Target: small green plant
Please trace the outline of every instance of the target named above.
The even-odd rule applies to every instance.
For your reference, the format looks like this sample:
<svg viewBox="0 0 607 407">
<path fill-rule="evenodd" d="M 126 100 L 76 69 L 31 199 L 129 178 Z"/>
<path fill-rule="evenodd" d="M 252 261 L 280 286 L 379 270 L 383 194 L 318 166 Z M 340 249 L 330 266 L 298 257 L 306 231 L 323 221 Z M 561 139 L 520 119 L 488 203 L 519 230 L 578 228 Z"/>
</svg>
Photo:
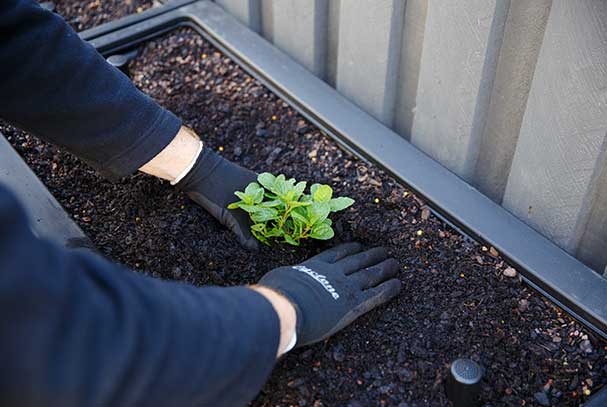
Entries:
<svg viewBox="0 0 607 407">
<path fill-rule="evenodd" d="M 229 210 L 239 208 L 248 213 L 252 221 L 251 232 L 259 240 L 269 246 L 274 239 L 298 246 L 302 239 L 310 238 L 322 240 L 327 240 L 333 237 L 332 221 L 328 217 L 330 213 L 344 210 L 354 203 L 353 199 L 346 197 L 332 198 L 333 192 L 331 187 L 327 185 L 315 184 L 311 186 L 309 195 L 304 193 L 307 185 L 305 181 L 296 182 L 294 178 L 288 179 L 283 175 L 275 176 L 269 173 L 263 173 L 258 176 L 257 182 L 253 182 L 248 185 L 244 192 L 236 191 L 235 195 L 241 200 L 228 205 Z"/>
</svg>

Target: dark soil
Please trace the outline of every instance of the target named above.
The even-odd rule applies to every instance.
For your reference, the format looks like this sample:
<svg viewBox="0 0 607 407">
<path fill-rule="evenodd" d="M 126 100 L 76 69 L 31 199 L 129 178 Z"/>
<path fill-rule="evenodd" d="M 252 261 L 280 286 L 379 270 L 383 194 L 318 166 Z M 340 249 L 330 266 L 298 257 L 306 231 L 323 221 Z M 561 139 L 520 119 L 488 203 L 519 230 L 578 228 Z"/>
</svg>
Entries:
<svg viewBox="0 0 607 407">
<path fill-rule="evenodd" d="M 153 0 L 55 0 L 51 2 L 55 5 L 55 11 L 59 14 L 77 31 L 82 31 L 127 15 L 141 12 L 153 6 Z M 43 2 L 47 0 L 39 0 L 39 2 Z"/>
<path fill-rule="evenodd" d="M 104 254 L 139 271 L 161 278 L 180 280 L 197 285 L 214 284 L 229 285 L 252 283 L 273 267 L 299 262 L 329 245 L 356 239 L 369 247 L 383 244 L 403 265 L 400 277 L 405 289 L 396 300 L 364 317 L 326 342 L 289 353 L 278 365 L 253 406 L 446 406 L 443 383 L 448 364 L 458 357 L 471 357 L 486 369 L 481 396 L 485 405 L 579 405 L 607 382 L 606 344 L 516 279 L 503 275 L 507 266 L 494 250 L 470 242 L 428 212 L 422 201 L 372 165 L 351 156 L 195 33 L 185 30 L 148 43 L 131 66 L 134 82 L 196 130 L 210 148 L 253 170 L 287 174 L 299 179 L 332 184 L 339 194 L 356 198 L 356 205 L 336 217 L 337 236 L 330 244 L 314 243 L 299 249 L 289 247 L 265 248 L 255 255 L 240 248 L 233 236 L 208 215 L 164 182 L 140 174 L 113 184 L 102 179 L 79 160 L 7 125 L 0 129 Z"/>
</svg>

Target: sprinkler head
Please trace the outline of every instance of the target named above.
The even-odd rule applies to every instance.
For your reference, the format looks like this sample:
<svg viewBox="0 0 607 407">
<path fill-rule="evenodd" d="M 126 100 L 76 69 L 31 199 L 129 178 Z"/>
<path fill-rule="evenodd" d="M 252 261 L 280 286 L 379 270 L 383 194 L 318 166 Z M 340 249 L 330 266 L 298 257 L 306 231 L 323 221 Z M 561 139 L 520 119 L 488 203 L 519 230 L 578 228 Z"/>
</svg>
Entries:
<svg viewBox="0 0 607 407">
<path fill-rule="evenodd" d="M 452 402 L 454 407 L 468 407 L 475 406 L 478 400 L 478 396 L 480 391 L 480 383 L 483 373 L 482 368 L 475 362 L 469 359 L 457 359 L 451 365 L 446 382 L 446 392 L 447 396 Z"/>
<path fill-rule="evenodd" d="M 129 76 L 128 63 L 136 57 L 138 53 L 137 49 L 134 50 L 127 53 L 119 54 L 115 54 L 110 56 L 106 59 L 109 64 L 117 68 Z"/>
</svg>

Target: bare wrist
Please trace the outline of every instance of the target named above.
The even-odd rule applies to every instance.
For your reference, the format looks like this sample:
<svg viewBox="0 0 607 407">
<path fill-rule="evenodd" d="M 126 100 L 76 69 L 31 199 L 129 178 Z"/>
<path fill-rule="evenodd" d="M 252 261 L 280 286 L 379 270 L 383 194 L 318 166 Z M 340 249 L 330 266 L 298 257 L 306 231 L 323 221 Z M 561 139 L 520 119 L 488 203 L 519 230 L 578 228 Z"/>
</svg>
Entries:
<svg viewBox="0 0 607 407">
<path fill-rule="evenodd" d="M 288 347 L 296 333 L 296 313 L 295 308 L 289 300 L 281 294 L 269 288 L 263 286 L 256 285 L 249 287 L 258 292 L 266 298 L 272 305 L 279 318 L 280 324 L 280 336 L 279 345 L 277 351 L 277 358 L 289 350 Z"/>
<path fill-rule="evenodd" d="M 177 134 L 170 144 L 151 160 L 139 169 L 142 172 L 173 182 L 189 168 L 191 168 L 200 152 L 201 141 L 194 131 L 183 125 Z"/>
</svg>

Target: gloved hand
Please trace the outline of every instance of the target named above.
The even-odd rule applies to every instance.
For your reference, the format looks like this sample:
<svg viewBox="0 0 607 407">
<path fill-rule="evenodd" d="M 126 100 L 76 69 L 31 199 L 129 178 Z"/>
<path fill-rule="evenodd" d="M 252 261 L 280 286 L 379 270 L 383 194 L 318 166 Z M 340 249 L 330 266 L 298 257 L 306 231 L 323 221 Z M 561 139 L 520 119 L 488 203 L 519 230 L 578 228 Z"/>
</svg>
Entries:
<svg viewBox="0 0 607 407">
<path fill-rule="evenodd" d="M 365 313 L 395 297 L 401 290 L 401 282 L 395 278 L 400 267 L 395 259 L 388 258 L 384 248 L 376 248 L 362 252 L 359 243 L 347 243 L 328 250 L 298 265 L 277 268 L 266 274 L 258 284 L 275 290 L 291 301 L 296 311 L 297 319 L 296 323 L 297 347 L 315 343 L 332 335 L 346 326 Z"/>
<path fill-rule="evenodd" d="M 248 214 L 240 209 L 231 210 L 227 209 L 227 205 L 238 200 L 234 195 L 234 191 L 242 191 L 251 182 L 256 180 L 257 174 L 225 159 L 205 147 L 200 154 L 194 166 L 190 171 L 176 186 L 179 190 L 183 190 L 194 201 L 205 209 L 221 223 L 235 233 L 240 243 L 249 249 L 254 250 L 258 249 L 258 242 L 252 235 L 250 231 L 250 222 Z"/>
</svg>

